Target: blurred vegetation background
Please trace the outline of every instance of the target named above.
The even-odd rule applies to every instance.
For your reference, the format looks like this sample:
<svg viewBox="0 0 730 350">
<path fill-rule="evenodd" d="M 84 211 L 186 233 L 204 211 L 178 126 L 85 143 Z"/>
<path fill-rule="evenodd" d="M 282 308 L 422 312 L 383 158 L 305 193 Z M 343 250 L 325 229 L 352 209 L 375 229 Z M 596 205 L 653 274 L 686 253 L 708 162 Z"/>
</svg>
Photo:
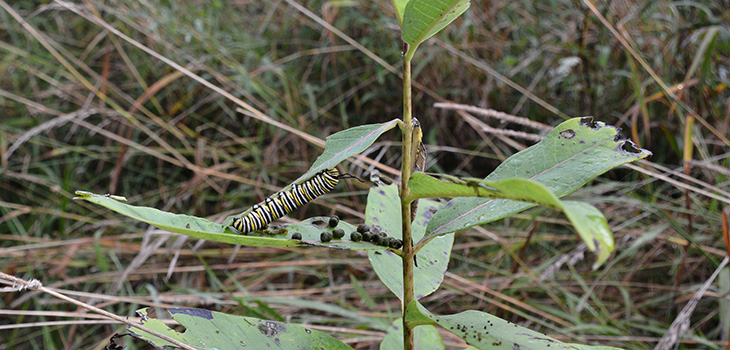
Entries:
<svg viewBox="0 0 730 350">
<path fill-rule="evenodd" d="M 322 150 L 314 141 L 348 127 L 391 120 L 401 115 L 400 34 L 390 3 L 385 1 L 102 1 L 67 2 L 0 0 L 0 270 L 26 279 L 32 278 L 113 313 L 133 317 L 137 307 L 185 306 L 313 325 L 359 349 L 376 349 L 387 325 L 399 312 L 400 304 L 375 277 L 363 253 L 312 249 L 269 249 L 193 241 L 129 220 L 104 209 L 72 199 L 75 189 L 126 196 L 130 203 L 219 220 L 248 208 L 303 174 Z M 617 239 L 615 258 L 596 272 L 567 221 L 550 210 L 538 209 L 458 234 L 444 286 L 423 301 L 439 314 L 477 308 L 567 341 L 619 346 L 628 349 L 653 349 L 688 301 L 726 256 L 721 232 L 721 211 L 730 201 L 730 75 L 730 1 L 599 1 L 595 5 L 614 33 L 582 1 L 483 1 L 478 1 L 450 27 L 421 46 L 414 62 L 414 111 L 424 129 L 430 171 L 484 177 L 505 158 L 534 143 L 545 131 L 476 114 L 434 107 L 434 103 L 448 101 L 497 110 L 551 126 L 568 117 L 589 115 L 624 129 L 624 134 L 655 154 L 647 161 L 608 173 L 570 196 L 596 205 L 605 213 Z M 102 349 L 122 327 L 46 295 L 26 292 L 0 295 L 0 349 Z M 690 317 L 678 349 L 726 349 L 730 322 L 727 275 L 722 283 L 716 280 Z M 367 187 L 353 181 L 288 216 L 287 221 L 335 213 L 352 223 L 362 222 Z M 400 135 L 394 130 L 365 153 L 380 164 L 383 177 L 398 181 Z M 268 119 L 235 110 L 241 106 L 164 62 L 165 57 L 255 108 Z M 354 158 L 342 169 L 366 178 L 373 167 Z M 644 67 L 618 40 L 623 38 L 648 63 Z M 679 100 L 667 99 L 652 73 L 668 86 Z M 448 349 L 466 346 L 443 331 Z M 149 348 L 140 342 L 123 341 L 128 349 Z M 694 127 L 686 120 L 693 110 Z"/>
</svg>

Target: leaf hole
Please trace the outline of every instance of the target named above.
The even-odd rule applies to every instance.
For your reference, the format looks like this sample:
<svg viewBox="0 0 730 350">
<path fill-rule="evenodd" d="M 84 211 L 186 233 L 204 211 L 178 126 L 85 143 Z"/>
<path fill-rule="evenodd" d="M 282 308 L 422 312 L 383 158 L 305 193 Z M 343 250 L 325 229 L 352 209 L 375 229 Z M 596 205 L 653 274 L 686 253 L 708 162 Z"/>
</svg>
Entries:
<svg viewBox="0 0 730 350">
<path fill-rule="evenodd" d="M 580 119 L 580 124 L 583 125 L 587 126 L 592 129 L 596 130 L 600 128 L 592 116 L 588 116 Z"/>
</svg>

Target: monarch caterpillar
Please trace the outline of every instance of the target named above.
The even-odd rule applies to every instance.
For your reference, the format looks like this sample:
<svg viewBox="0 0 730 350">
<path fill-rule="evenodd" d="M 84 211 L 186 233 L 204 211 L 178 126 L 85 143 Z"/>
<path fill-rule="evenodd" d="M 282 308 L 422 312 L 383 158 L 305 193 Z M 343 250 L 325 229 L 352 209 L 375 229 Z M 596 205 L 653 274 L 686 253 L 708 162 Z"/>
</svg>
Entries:
<svg viewBox="0 0 730 350">
<path fill-rule="evenodd" d="M 349 174 L 342 174 L 335 168 L 331 168 L 319 172 L 307 180 L 300 184 L 293 184 L 290 189 L 276 193 L 262 202 L 253 206 L 248 214 L 233 219 L 231 226 L 237 233 L 245 234 L 261 229 L 271 222 L 286 215 L 310 201 L 334 189 L 340 179 L 353 178 L 358 178 Z"/>
</svg>

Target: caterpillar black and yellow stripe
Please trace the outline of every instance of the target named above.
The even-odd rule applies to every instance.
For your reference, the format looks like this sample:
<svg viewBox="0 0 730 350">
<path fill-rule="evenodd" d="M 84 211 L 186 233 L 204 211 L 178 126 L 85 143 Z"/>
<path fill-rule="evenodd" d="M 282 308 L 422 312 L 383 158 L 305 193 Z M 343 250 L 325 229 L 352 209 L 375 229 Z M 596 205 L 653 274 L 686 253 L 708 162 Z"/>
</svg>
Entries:
<svg viewBox="0 0 730 350">
<path fill-rule="evenodd" d="M 340 174 L 336 168 L 331 168 L 320 172 L 300 184 L 293 184 L 290 189 L 277 193 L 266 199 L 262 202 L 253 206 L 247 214 L 238 218 L 234 218 L 231 227 L 239 233 L 246 234 L 263 228 L 273 221 L 284 216 L 312 200 L 330 191 L 335 188 L 341 178 L 352 177 L 350 174 Z"/>
</svg>

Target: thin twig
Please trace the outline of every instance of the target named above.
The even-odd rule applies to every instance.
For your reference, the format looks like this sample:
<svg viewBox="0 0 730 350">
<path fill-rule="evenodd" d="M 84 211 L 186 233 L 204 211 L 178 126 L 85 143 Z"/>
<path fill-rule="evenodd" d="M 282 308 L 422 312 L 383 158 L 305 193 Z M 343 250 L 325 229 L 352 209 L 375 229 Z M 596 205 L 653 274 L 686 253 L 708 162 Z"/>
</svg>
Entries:
<svg viewBox="0 0 730 350">
<path fill-rule="evenodd" d="M 130 321 L 125 318 L 93 306 L 68 297 L 54 290 L 44 287 L 40 281 L 36 280 L 28 281 L 0 272 L 0 281 L 10 284 L 13 286 L 0 289 L 0 292 L 19 292 L 27 289 L 45 293 L 67 302 L 99 314 L 147 333 L 174 344 L 184 349 L 192 350 L 196 350 L 195 348 L 169 336 L 139 324 Z"/>
</svg>

